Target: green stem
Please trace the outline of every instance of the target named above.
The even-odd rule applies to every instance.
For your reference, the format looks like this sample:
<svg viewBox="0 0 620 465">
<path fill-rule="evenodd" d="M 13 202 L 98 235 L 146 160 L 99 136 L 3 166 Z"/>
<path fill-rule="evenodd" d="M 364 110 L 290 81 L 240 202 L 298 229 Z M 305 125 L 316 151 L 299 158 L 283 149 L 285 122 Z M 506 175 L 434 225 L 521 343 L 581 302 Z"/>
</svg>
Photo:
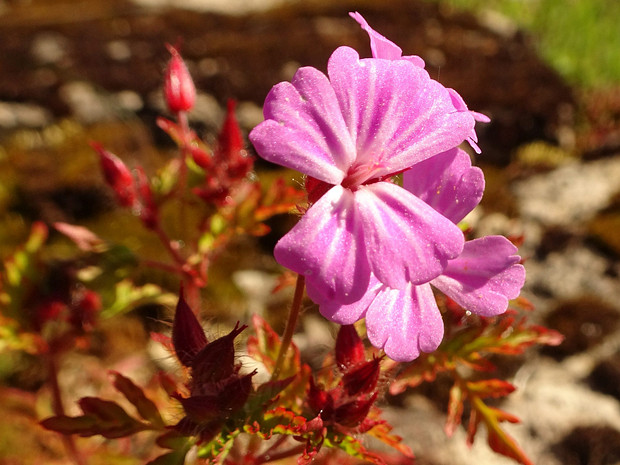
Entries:
<svg viewBox="0 0 620 465">
<path fill-rule="evenodd" d="M 298 275 L 293 301 L 289 314 L 284 333 L 282 337 L 281 344 L 271 380 L 274 381 L 278 379 L 281 371 L 285 356 L 290 346 L 300 312 L 302 303 L 305 283 L 304 276 Z"/>
</svg>

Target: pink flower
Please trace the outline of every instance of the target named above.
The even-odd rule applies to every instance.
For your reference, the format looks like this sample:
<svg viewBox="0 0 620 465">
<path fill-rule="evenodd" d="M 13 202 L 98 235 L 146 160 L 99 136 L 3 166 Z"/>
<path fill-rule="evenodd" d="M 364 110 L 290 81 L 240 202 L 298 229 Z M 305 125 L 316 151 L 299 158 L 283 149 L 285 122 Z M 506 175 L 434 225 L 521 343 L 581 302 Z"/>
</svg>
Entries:
<svg viewBox="0 0 620 465">
<path fill-rule="evenodd" d="M 358 301 L 348 305 L 341 305 L 333 301 L 319 301 L 320 311 L 326 318 L 341 324 L 350 324 L 365 317 L 368 337 L 373 345 L 383 349 L 390 358 L 399 361 L 408 361 L 417 358 L 421 352 L 431 352 L 440 345 L 443 335 L 443 322 L 432 291 L 432 285 L 454 300 L 465 309 L 483 316 L 491 316 L 501 314 L 506 310 L 509 300 L 517 297 L 525 279 L 525 271 L 520 262 L 516 247 L 502 236 L 489 236 L 466 242 L 462 254 L 449 261 L 443 273 L 428 283 L 419 285 L 408 283 L 405 288 L 395 289 L 385 285 L 372 276 L 364 296 Z M 483 173 L 477 168 L 472 166 L 468 155 L 460 149 L 452 149 L 418 164 L 404 174 L 403 186 L 456 224 L 480 202 L 484 188 Z M 307 293 L 312 297 L 314 291 L 310 286 Z"/>
<path fill-rule="evenodd" d="M 382 283 L 396 289 L 427 282 L 441 274 L 449 261 L 461 253 L 464 241 L 462 233 L 453 223 L 406 190 L 392 183 L 391 177 L 430 157 L 457 146 L 467 138 L 473 129 L 474 119 L 470 113 L 456 111 L 449 90 L 431 79 L 426 71 L 407 60 L 361 59 L 352 48 L 340 47 L 332 55 L 328 64 L 328 77 L 310 66 L 299 69 L 291 83 L 285 82 L 276 85 L 267 96 L 264 107 L 265 120 L 250 133 L 250 138 L 260 156 L 270 161 L 299 171 L 323 183 L 325 194 L 313 204 L 293 229 L 279 241 L 274 252 L 278 263 L 306 277 L 307 283 L 319 300 L 350 304 L 363 297 L 373 274 Z"/>
</svg>

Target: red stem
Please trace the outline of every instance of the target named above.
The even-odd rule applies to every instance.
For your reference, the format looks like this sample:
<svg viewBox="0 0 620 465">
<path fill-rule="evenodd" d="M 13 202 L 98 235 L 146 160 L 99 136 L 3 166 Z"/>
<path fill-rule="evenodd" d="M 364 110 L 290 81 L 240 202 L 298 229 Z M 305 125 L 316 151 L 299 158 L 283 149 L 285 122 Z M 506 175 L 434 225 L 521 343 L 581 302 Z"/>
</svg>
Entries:
<svg viewBox="0 0 620 465">
<path fill-rule="evenodd" d="M 47 355 L 47 359 L 49 378 L 52 394 L 52 405 L 53 411 L 56 416 L 65 416 L 65 411 L 59 384 L 58 381 L 58 369 L 57 365 L 56 354 L 53 348 L 50 348 L 50 352 Z M 68 454 L 76 465 L 86 465 L 85 461 L 78 450 L 72 435 L 66 435 L 62 434 L 62 440 L 65 448 Z"/>
<path fill-rule="evenodd" d="M 254 465 L 261 465 L 261 464 L 275 461 L 303 453 L 306 447 L 305 443 L 283 451 L 277 452 L 269 453 L 268 454 L 269 450 L 254 459 L 252 463 Z"/>
</svg>

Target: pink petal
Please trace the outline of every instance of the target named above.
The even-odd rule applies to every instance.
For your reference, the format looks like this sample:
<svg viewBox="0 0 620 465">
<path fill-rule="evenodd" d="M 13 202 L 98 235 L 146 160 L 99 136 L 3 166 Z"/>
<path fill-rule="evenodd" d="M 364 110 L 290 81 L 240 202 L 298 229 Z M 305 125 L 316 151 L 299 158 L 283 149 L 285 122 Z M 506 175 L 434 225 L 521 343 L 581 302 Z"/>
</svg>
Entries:
<svg viewBox="0 0 620 465">
<path fill-rule="evenodd" d="M 455 223 L 461 221 L 480 201 L 483 195 L 485 185 L 483 172 L 478 167 L 472 167 L 469 155 L 459 148 L 454 148 L 418 163 L 403 174 L 403 187 Z"/>
<path fill-rule="evenodd" d="M 446 88 L 431 79 L 426 71 L 405 60 L 359 59 L 357 52 L 347 47 L 340 47 L 331 56 L 328 65 L 329 78 L 339 101 L 342 113 L 352 138 L 356 141 L 357 156 L 355 164 L 371 164 L 382 168 L 376 177 L 399 172 L 431 156 L 457 146 L 467 138 L 473 130 L 474 118 L 469 112 L 456 112 L 450 94 Z"/>
<path fill-rule="evenodd" d="M 371 48 L 373 58 L 378 58 L 392 60 L 402 59 L 407 60 L 416 66 L 424 68 L 425 64 L 423 59 L 417 56 L 402 56 L 402 49 L 397 45 L 370 27 L 370 26 L 360 13 L 356 12 L 350 12 L 349 15 L 361 26 L 363 30 L 367 32 L 370 38 Z"/>
<path fill-rule="evenodd" d="M 434 297 L 431 287 L 427 284 L 416 286 L 409 284 L 405 289 L 399 290 L 384 287 L 378 294 L 366 312 L 366 325 L 368 338 L 372 345 L 378 348 L 382 348 L 389 357 L 396 361 L 410 361 L 418 357 L 421 352 L 431 352 L 437 349 L 443 337 L 443 322 Z"/>
<path fill-rule="evenodd" d="M 453 104 L 458 112 L 467 112 L 473 117 L 475 121 L 479 122 L 488 123 L 491 121 L 489 117 L 481 113 L 470 111 L 462 98 L 455 90 L 450 88 L 448 91 L 452 99 Z M 477 154 L 481 154 L 481 149 L 477 146 L 478 138 L 474 128 L 473 127 L 467 139 L 468 142 Z"/>
<path fill-rule="evenodd" d="M 257 126 L 249 136 L 259 155 L 269 161 L 294 169 L 331 184 L 339 184 L 355 157 L 355 148 L 346 126 L 333 89 L 326 76 L 314 68 L 307 67 L 299 69 L 291 83 L 283 82 L 273 87 L 266 99 L 264 109 L 265 121 Z"/>
<path fill-rule="evenodd" d="M 488 236 L 466 242 L 462 254 L 456 259 L 450 261 L 442 276 L 434 279 L 431 283 L 465 309 L 483 316 L 491 316 L 501 314 L 507 309 L 509 299 L 517 298 L 525 281 L 525 268 L 520 263 L 520 258 L 516 253 L 518 249 L 503 236 Z"/>
<path fill-rule="evenodd" d="M 441 274 L 449 259 L 455 258 L 462 250 L 464 239 L 463 234 L 455 224 L 438 213 L 415 196 L 404 189 L 389 182 L 377 182 L 359 188 L 354 194 L 357 207 L 363 222 L 363 227 L 370 268 L 380 281 L 393 288 L 403 289 L 409 281 L 418 285 L 427 282 Z"/>
<path fill-rule="evenodd" d="M 311 281 L 307 281 L 307 292 L 309 297 L 317 303 L 320 303 L 319 308 L 321 314 L 329 320 L 339 324 L 352 324 L 364 317 L 366 311 L 375 298 L 379 291 L 384 285 L 371 274 L 368 287 L 363 296 L 357 301 L 350 304 L 342 304 L 332 301 L 328 301 L 321 303 L 314 299 L 313 296 L 315 293 L 313 289 L 314 285 Z"/>
<path fill-rule="evenodd" d="M 274 251 L 275 259 L 282 265 L 304 276 L 315 284 L 314 289 L 324 300 L 334 300 L 341 303 L 352 303 L 361 298 L 368 285 L 370 272 L 364 242 L 361 217 L 352 192 L 339 186 L 334 186 L 313 205 L 293 228 L 277 244 Z"/>
</svg>

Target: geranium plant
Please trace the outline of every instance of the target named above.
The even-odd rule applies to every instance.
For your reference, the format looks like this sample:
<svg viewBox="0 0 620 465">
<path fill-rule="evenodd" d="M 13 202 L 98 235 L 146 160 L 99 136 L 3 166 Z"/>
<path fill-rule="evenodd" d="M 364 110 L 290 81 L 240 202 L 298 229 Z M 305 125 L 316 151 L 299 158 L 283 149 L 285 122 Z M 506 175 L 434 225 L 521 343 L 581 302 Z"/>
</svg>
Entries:
<svg viewBox="0 0 620 465">
<path fill-rule="evenodd" d="M 175 120 L 161 118 L 157 124 L 178 144 L 178 156 L 152 177 L 139 166 L 131 168 L 96 141 L 92 145 L 119 206 L 128 209 L 160 242 L 170 260 L 163 262 L 136 256 L 137 261 L 176 276 L 181 283 L 170 333 L 151 335 L 177 361 L 177 370 L 157 374 L 156 399 L 122 373 L 112 372 L 112 384 L 125 403 L 93 396 L 79 400 L 80 415 L 67 415 L 58 381 L 58 359 L 77 347 L 88 347 L 90 335 L 100 320 L 131 309 L 144 296 L 164 303 L 169 293 L 156 286 L 137 286 L 126 280 L 106 284 L 126 290 L 107 313 L 94 283 L 84 279 L 80 261 L 69 262 L 60 270 L 52 268 L 43 255 L 48 227 L 37 222 L 27 243 L 6 261 L 2 278 L 2 321 L 6 349 L 31 351 L 48 359 L 48 379 L 54 393 L 54 415 L 42 420 L 43 427 L 63 435 L 67 453 L 76 464 L 87 463 L 92 449 L 81 449 L 72 438 L 100 436 L 112 441 L 135 435 L 150 435 L 157 446 L 143 461 L 159 465 L 197 462 L 254 465 L 290 459 L 292 463 L 348 463 L 346 457 L 378 464 L 413 462 L 414 453 L 382 417 L 378 405 L 387 390 L 394 395 L 447 373 L 452 379 L 446 429 L 449 435 L 459 426 L 467 403 L 469 412 L 468 441 L 472 443 L 479 424 L 485 424 L 490 448 L 523 464 L 531 463 L 524 452 L 502 428 L 501 422 L 517 422 L 515 416 L 486 404 L 486 399 L 504 397 L 515 389 L 508 381 L 487 376 L 492 372 L 491 354 L 516 355 L 534 344 L 558 344 L 559 334 L 527 322 L 528 303 L 518 297 L 526 275 L 515 244 L 503 236 L 472 238 L 458 224 L 479 203 L 484 191 L 484 177 L 461 146 L 465 141 L 479 154 L 474 124 L 489 118 L 468 109 L 460 95 L 430 78 L 420 57 L 403 55 L 399 47 L 372 29 L 359 13 L 350 14 L 370 36 L 372 58 L 362 58 L 350 47 L 338 47 L 329 59 L 327 75 L 309 66 L 298 70 L 291 82 L 277 83 L 264 101 L 264 120 L 248 136 L 260 157 L 304 174 L 304 192 L 278 180 L 266 188 L 251 175 L 254 160 L 245 149 L 232 101 L 215 145 L 207 146 L 190 127 L 187 114 L 194 106 L 196 90 L 179 52 L 170 46 L 171 59 L 164 80 L 164 98 Z M 208 286 L 209 267 L 236 236 L 266 234 L 265 221 L 273 215 L 292 212 L 301 215 L 295 227 L 277 242 L 274 253 L 277 262 L 297 275 L 293 298 L 282 338 L 258 315 L 237 324 L 225 335 L 209 341 L 202 318 L 201 290 Z M 339 325 L 333 351 L 326 356 L 321 369 L 312 371 L 292 341 L 305 294 L 325 318 Z M 112 245 L 80 225 L 55 224 L 89 258 L 88 266 L 103 262 Z M 172 237 L 162 212 L 172 210 L 185 236 Z M 363 437 L 371 436 L 394 448 L 394 454 L 369 450 Z M 295 282 L 286 271 L 279 288 Z"/>
</svg>

